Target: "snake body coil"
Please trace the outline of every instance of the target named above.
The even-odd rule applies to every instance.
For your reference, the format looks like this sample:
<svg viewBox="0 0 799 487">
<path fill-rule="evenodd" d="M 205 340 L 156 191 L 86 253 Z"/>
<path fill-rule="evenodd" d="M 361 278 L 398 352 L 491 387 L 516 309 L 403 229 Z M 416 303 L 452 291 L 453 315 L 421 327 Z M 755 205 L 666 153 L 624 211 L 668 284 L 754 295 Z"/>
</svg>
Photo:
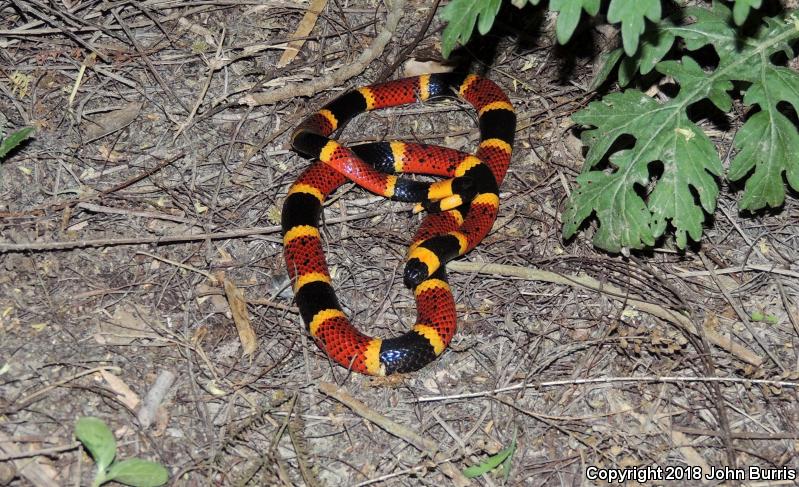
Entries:
<svg viewBox="0 0 799 487">
<path fill-rule="evenodd" d="M 328 104 L 304 121 L 293 133 L 292 145 L 297 152 L 317 160 L 290 187 L 282 212 L 282 223 L 285 258 L 300 314 L 310 334 L 325 353 L 336 362 L 357 372 L 376 375 L 415 371 L 434 360 L 449 344 L 457 329 L 454 299 L 446 279 L 444 263 L 475 248 L 490 230 L 498 212 L 499 188 L 510 162 L 515 128 L 515 114 L 508 98 L 495 83 L 475 75 L 451 74 L 431 74 L 362 87 L 346 93 Z M 399 337 L 382 340 L 361 334 L 347 319 L 335 295 L 326 263 L 318 226 L 323 203 L 328 196 L 349 179 L 370 191 L 400 201 L 421 202 L 429 211 L 412 240 L 404 273 L 404 283 L 413 290 L 418 310 L 417 320 L 411 331 Z M 476 153 L 470 154 L 442 147 L 397 141 L 364 144 L 348 148 L 328 137 L 353 117 L 362 112 L 450 96 L 453 91 L 475 108 L 479 117 L 480 143 Z M 451 177 L 432 184 L 398 177 L 396 173 L 415 173 Z"/>
</svg>

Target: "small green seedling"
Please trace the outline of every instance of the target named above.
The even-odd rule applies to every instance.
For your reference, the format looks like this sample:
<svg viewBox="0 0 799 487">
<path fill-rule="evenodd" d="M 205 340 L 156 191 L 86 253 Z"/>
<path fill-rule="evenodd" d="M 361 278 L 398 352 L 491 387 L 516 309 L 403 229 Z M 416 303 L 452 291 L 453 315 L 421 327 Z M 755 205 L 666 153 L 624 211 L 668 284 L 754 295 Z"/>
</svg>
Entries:
<svg viewBox="0 0 799 487">
<path fill-rule="evenodd" d="M 779 320 L 777 316 L 770 314 L 766 314 L 761 311 L 755 311 L 750 314 L 750 319 L 755 322 L 764 322 L 767 324 L 772 325 L 777 324 Z"/>
<path fill-rule="evenodd" d="M 511 446 L 489 457 L 479 464 L 472 466 L 464 470 L 463 473 L 467 478 L 474 478 L 493 470 L 501 465 L 503 466 L 503 476 L 506 481 L 510 472 L 512 458 L 516 448 L 516 436 L 514 435 Z"/>
<path fill-rule="evenodd" d="M 168 481 L 169 475 L 166 469 L 158 463 L 146 460 L 135 458 L 118 461 L 114 461 L 116 454 L 116 441 L 110 428 L 99 418 L 91 417 L 82 417 L 77 420 L 75 427 L 75 436 L 89 452 L 95 461 L 97 469 L 92 487 L 97 487 L 112 480 L 119 483 L 135 487 L 155 487 L 163 485 Z"/>
<path fill-rule="evenodd" d="M 0 160 L 2 160 L 7 154 L 24 140 L 30 136 L 33 131 L 33 127 L 27 127 L 16 131 L 4 139 L 2 139 L 2 127 L 0 127 Z"/>
</svg>

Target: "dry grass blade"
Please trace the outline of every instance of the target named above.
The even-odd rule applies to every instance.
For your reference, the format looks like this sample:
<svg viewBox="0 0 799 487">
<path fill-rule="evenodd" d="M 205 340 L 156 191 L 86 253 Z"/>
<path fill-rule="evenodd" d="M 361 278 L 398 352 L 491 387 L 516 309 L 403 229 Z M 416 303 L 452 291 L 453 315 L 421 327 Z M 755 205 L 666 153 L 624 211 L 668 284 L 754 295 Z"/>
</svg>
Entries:
<svg viewBox="0 0 799 487">
<path fill-rule="evenodd" d="M 292 407 L 289 413 L 289 420 L 287 425 L 287 429 L 296 454 L 296 458 L 303 480 L 308 487 L 317 487 L 322 485 L 318 477 L 312 466 L 307 442 L 304 435 L 305 423 L 302 414 L 301 398 L 296 395 L 296 402 L 292 401 Z"/>
<path fill-rule="evenodd" d="M 286 49 L 281 56 L 277 63 L 277 67 L 281 68 L 287 66 L 299 53 L 305 42 L 305 37 L 309 35 L 316 23 L 319 15 L 324 9 L 327 4 L 328 0 L 312 0 L 307 10 L 294 33 L 292 37 L 298 38 L 287 43 Z"/>
<path fill-rule="evenodd" d="M 293 83 L 268 92 L 248 95 L 241 98 L 238 102 L 252 107 L 270 104 L 290 98 L 301 96 L 312 96 L 318 93 L 340 85 L 349 79 L 359 74 L 373 61 L 381 54 L 395 32 L 404 13 L 405 0 L 390 0 L 385 3 L 390 9 L 383 28 L 370 46 L 361 53 L 355 61 L 340 68 L 335 72 L 313 81 L 299 84 Z"/>
<path fill-rule="evenodd" d="M 252 327 L 247 310 L 247 304 L 243 292 L 235 286 L 233 282 L 223 277 L 225 292 L 242 347 L 245 355 L 252 355 L 256 350 L 258 345 L 258 341 L 255 333 Z"/>
</svg>

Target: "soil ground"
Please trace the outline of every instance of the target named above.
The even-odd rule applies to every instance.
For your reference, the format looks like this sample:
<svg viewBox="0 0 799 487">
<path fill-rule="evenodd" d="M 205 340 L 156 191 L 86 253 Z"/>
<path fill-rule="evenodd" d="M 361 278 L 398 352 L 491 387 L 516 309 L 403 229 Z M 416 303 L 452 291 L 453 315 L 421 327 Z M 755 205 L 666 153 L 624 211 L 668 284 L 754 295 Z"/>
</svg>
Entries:
<svg viewBox="0 0 799 487">
<path fill-rule="evenodd" d="M 582 166 L 583 150 L 569 116 L 599 95 L 588 91 L 599 52 L 618 41 L 614 31 L 585 25 L 576 41 L 558 48 L 553 39 L 551 17 L 539 17 L 518 36 L 501 36 L 485 73 L 509 93 L 519 117 L 514 159 L 502 190 L 501 213 L 491 235 L 449 272 L 461 326 L 447 353 L 422 371 L 386 381 L 360 376 L 330 363 L 308 337 L 291 298 L 277 225 L 288 186 L 308 163 L 287 146 L 292 128 L 321 105 L 349 88 L 415 73 L 414 60 L 439 59 L 440 21 L 427 25 L 434 2 L 409 1 L 389 43 L 353 77 L 341 74 L 374 46 L 387 21 L 387 5 L 371 0 L 313 2 L 326 5 L 294 58 L 278 66 L 309 6 L 308 2 L 0 2 L 0 112 L 7 128 L 35 126 L 35 136 L 0 165 L 0 485 L 89 485 L 94 464 L 72 435 L 76 418 L 95 415 L 109 424 L 117 437 L 119 458 L 141 457 L 163 463 L 174 485 L 444 485 L 465 483 L 459 472 L 515 444 L 507 480 L 500 469 L 472 481 L 481 485 L 583 485 L 592 469 L 658 467 L 685 478 L 717 468 L 797 468 L 799 461 L 796 373 L 799 368 L 799 202 L 793 194 L 779 210 L 742 216 L 735 207 L 741 191 L 726 184 L 701 241 L 681 252 L 669 237 L 659 241 L 657 250 L 614 257 L 591 247 L 592 224 L 570 241 L 562 241 L 560 216 Z M 363 330 L 382 337 L 399 335 L 414 323 L 414 304 L 400 277 L 408 238 L 421 219 L 408 209 L 347 184 L 326 207 L 323 234 L 337 292 L 352 320 Z M 472 150 L 478 137 L 472 112 L 463 104 L 440 102 L 359 116 L 341 135 L 346 143 L 406 139 Z M 701 123 L 725 156 L 739 119 L 722 130 L 707 120 Z M 233 318 L 242 295 L 255 341 L 242 340 Z M 270 103 L 252 106 L 240 103 L 246 95 L 273 92 Z M 477 271 L 483 263 L 512 266 L 516 278 L 505 267 Z M 290 87 L 313 86 L 312 97 Z M 151 404 L 145 399 L 155 391 L 163 396 Z"/>
</svg>

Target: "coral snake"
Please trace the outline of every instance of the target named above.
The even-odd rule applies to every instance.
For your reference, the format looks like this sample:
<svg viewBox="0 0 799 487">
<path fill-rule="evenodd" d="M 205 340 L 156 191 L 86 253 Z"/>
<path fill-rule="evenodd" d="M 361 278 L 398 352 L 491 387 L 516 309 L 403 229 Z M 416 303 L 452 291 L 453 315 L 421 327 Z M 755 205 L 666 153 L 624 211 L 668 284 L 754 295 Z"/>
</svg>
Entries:
<svg viewBox="0 0 799 487">
<path fill-rule="evenodd" d="M 511 103 L 503 91 L 490 80 L 476 75 L 447 73 L 417 76 L 354 89 L 337 98 L 306 119 L 292 134 L 293 150 L 315 160 L 290 187 L 282 211 L 282 226 L 285 258 L 300 314 L 310 334 L 323 351 L 334 361 L 356 372 L 372 375 L 384 375 L 418 370 L 441 354 L 457 331 L 455 303 L 446 278 L 445 263 L 475 247 L 489 232 L 497 216 L 499 201 L 499 188 L 510 163 L 516 120 Z M 404 335 L 387 339 L 372 338 L 359 332 L 345 316 L 333 290 L 320 236 L 319 221 L 325 199 L 348 179 L 370 191 L 395 200 L 422 203 L 416 207 L 429 210 L 412 240 L 404 269 L 404 284 L 413 290 L 418 311 L 416 324 Z M 474 107 L 479 117 L 480 141 L 477 151 L 471 154 L 437 146 L 398 141 L 388 141 L 345 147 L 329 137 L 355 115 L 368 111 L 450 96 L 454 93 Z M 450 177 L 430 184 L 398 176 L 396 173 L 413 173 Z"/>
</svg>

